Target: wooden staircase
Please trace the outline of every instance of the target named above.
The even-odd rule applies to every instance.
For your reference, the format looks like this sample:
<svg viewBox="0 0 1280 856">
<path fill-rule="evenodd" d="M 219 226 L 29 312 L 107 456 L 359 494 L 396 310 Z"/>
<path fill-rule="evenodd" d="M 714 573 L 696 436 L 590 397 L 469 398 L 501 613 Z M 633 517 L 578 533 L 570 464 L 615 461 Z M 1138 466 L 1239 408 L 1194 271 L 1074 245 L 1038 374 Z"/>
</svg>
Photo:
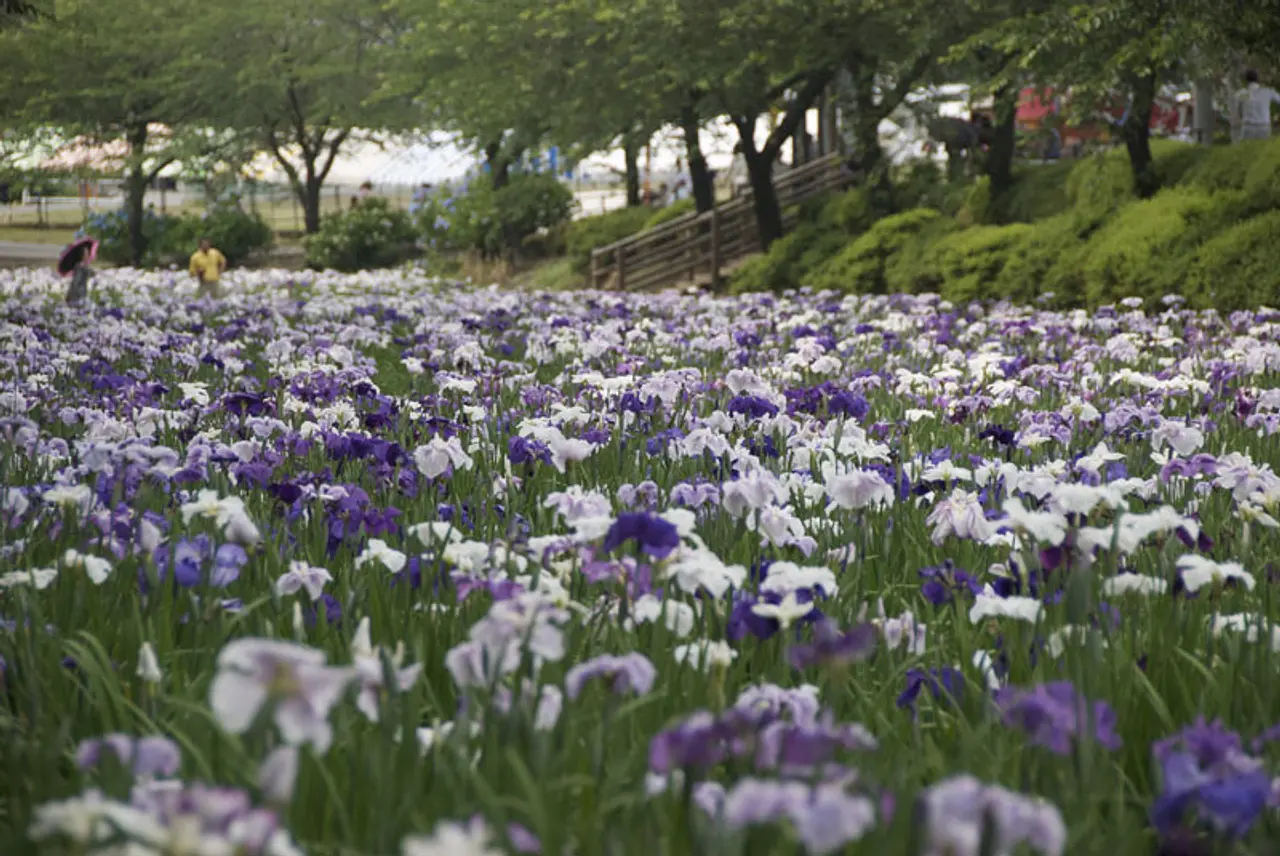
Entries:
<svg viewBox="0 0 1280 856">
<path fill-rule="evenodd" d="M 681 282 L 715 284 L 727 270 L 747 256 L 761 249 L 751 195 L 749 191 L 702 214 L 687 214 L 609 245 L 595 249 L 592 253 L 589 286 L 602 289 L 637 291 L 672 285 Z M 783 217 L 784 231 L 793 228 L 798 215 L 796 206 L 807 200 L 851 185 L 854 179 L 840 154 L 832 153 L 789 170 L 776 177 L 774 183 Z"/>
</svg>

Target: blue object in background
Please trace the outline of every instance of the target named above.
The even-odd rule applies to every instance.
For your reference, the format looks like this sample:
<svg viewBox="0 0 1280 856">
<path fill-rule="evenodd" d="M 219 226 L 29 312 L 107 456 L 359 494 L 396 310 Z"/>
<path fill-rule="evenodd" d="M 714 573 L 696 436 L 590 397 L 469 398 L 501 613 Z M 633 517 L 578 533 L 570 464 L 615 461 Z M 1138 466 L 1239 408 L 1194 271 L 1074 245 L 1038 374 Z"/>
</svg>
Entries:
<svg viewBox="0 0 1280 856">
<path fill-rule="evenodd" d="M 553 174 L 557 172 L 559 160 L 558 155 L 558 147 L 552 146 L 548 151 L 548 157 L 549 167 Z"/>
</svg>

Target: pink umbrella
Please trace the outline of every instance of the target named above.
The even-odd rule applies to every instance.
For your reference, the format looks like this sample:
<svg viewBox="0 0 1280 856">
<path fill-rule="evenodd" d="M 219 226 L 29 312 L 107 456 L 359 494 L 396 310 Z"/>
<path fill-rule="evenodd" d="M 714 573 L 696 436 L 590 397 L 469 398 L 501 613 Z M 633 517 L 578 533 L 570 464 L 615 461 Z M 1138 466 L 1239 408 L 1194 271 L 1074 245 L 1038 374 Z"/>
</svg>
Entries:
<svg viewBox="0 0 1280 856">
<path fill-rule="evenodd" d="M 99 243 L 96 239 L 87 236 L 75 240 L 64 249 L 59 258 L 56 267 L 59 274 L 64 277 L 71 275 L 80 264 L 86 262 L 91 262 L 96 259 Z"/>
</svg>

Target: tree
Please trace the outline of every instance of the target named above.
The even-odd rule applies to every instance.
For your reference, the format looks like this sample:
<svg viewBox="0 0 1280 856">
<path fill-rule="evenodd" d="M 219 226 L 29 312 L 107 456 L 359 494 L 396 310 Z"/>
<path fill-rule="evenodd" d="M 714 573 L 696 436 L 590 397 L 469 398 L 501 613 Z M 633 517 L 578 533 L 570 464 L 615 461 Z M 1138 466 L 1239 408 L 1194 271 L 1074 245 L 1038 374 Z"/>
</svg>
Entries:
<svg viewBox="0 0 1280 856">
<path fill-rule="evenodd" d="M 206 116 L 207 124 L 254 134 L 283 170 L 302 209 L 307 234 L 319 230 L 323 186 L 343 148 L 360 137 L 362 131 L 392 123 L 388 113 L 400 107 L 395 101 L 373 99 L 382 83 L 382 63 L 390 36 L 390 26 L 377 0 L 276 0 L 266 3 L 246 1 L 205 5 L 203 31 L 215 34 L 216 54 L 201 57 L 207 65 L 232 69 L 233 96 Z"/>
<path fill-rule="evenodd" d="M 146 248 L 142 226 L 145 192 L 160 171 L 194 143 L 186 134 L 195 120 L 228 95 L 224 76 L 195 61 L 202 35 L 191 26 L 202 6 L 195 0 L 117 0 L 109 6 L 89 0 L 62 0 L 54 17 L 38 17 L 21 27 L 0 31 L 0 75 L 5 78 L 13 115 L 28 126 L 54 126 L 69 137 L 81 135 L 98 142 L 124 141 L 127 145 L 124 169 L 131 259 L 139 265 Z M 165 138 L 157 139 L 152 132 L 160 126 L 169 130 Z"/>
<path fill-rule="evenodd" d="M 1018 58 L 1008 69 L 1026 72 L 1039 83 L 1071 88 L 1076 113 L 1089 112 L 1117 89 L 1127 94 L 1128 106 L 1119 132 L 1129 158 L 1135 191 L 1143 198 L 1154 194 L 1161 183 L 1155 171 L 1150 142 L 1150 125 L 1154 103 L 1160 87 L 1174 70 L 1184 65 L 1201 31 L 1193 16 L 1181 13 L 1181 0 L 1090 0 L 1082 3 L 1054 2 L 999 25 L 1000 36 Z"/>
</svg>

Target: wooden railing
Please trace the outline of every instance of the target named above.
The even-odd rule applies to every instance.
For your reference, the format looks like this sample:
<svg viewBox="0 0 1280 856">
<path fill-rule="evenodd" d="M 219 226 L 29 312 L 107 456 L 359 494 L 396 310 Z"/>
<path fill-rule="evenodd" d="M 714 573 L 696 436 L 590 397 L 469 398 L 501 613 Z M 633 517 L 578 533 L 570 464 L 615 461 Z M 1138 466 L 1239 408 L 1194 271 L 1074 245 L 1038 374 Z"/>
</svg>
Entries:
<svg viewBox="0 0 1280 856">
<path fill-rule="evenodd" d="M 686 280 L 696 282 L 704 275 L 714 285 L 725 266 L 761 248 L 750 191 L 703 214 L 687 214 L 613 244 L 595 249 L 591 256 L 590 287 L 620 290 L 643 290 Z M 839 154 L 831 154 L 779 174 L 774 182 L 785 231 L 795 226 L 797 205 L 816 196 L 848 186 L 854 180 Z"/>
</svg>

